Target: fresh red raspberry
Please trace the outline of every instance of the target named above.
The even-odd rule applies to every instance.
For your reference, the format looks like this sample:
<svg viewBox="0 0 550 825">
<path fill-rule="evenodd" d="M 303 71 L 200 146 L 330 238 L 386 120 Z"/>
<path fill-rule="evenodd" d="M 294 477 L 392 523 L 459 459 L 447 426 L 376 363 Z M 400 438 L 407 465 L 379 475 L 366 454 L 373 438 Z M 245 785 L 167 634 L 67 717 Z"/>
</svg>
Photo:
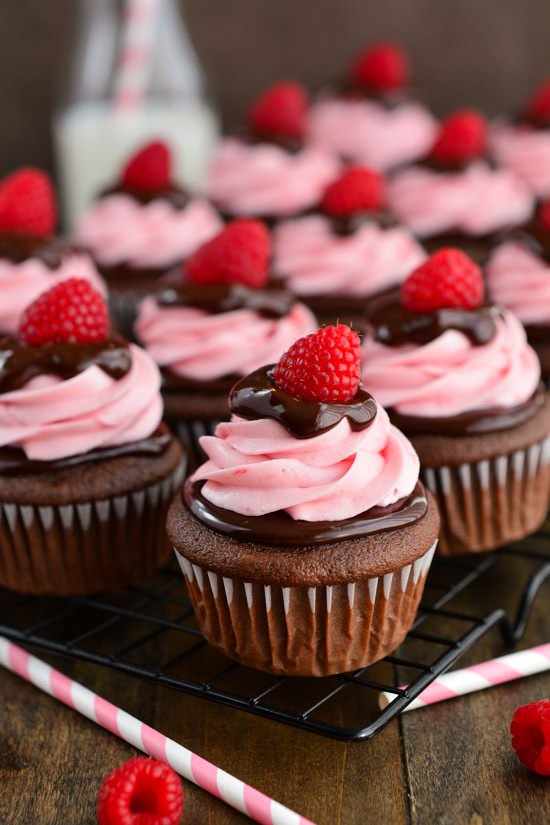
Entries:
<svg viewBox="0 0 550 825">
<path fill-rule="evenodd" d="M 383 176 L 377 172 L 361 167 L 350 167 L 337 179 L 328 186 L 324 193 L 321 206 L 326 213 L 339 217 L 348 216 L 358 212 L 379 210 L 383 207 L 385 199 L 385 182 Z"/>
<path fill-rule="evenodd" d="M 253 133 L 260 137 L 283 137 L 300 139 L 304 136 L 306 123 L 306 116 L 308 105 L 308 96 L 303 86 L 293 82 L 281 82 L 270 87 L 254 101 L 248 115 L 248 124 Z"/>
<path fill-rule="evenodd" d="M 121 180 L 122 185 L 130 189 L 146 192 L 153 192 L 167 188 L 171 181 L 171 152 L 165 143 L 161 141 L 153 141 L 144 146 L 130 158 L 123 170 Z"/>
<path fill-rule="evenodd" d="M 550 200 L 543 203 L 540 207 L 538 213 L 538 221 L 541 226 L 548 232 L 550 232 Z"/>
<path fill-rule="evenodd" d="M 474 110 L 465 109 L 454 113 L 442 121 L 440 129 L 429 155 L 433 160 L 445 163 L 453 163 L 467 161 L 484 155 L 487 150 L 487 126 L 486 119 L 479 113 Z"/>
<path fill-rule="evenodd" d="M 79 278 L 71 278 L 60 283 L 43 293 L 29 305 L 21 316 L 19 328 L 19 338 L 29 346 L 40 346 L 46 344 L 66 342 L 92 342 L 106 340 L 109 334 L 109 316 L 105 300 L 86 280 Z"/>
<path fill-rule="evenodd" d="M 550 776 L 550 700 L 546 699 L 521 706 L 515 711 L 510 728 L 512 736 L 512 745 L 521 763 L 530 770 L 543 776 Z"/>
<path fill-rule="evenodd" d="M 97 804 L 97 817 L 99 825 L 178 825 L 181 819 L 183 808 L 183 793 L 181 781 L 171 767 L 158 761 L 144 756 L 131 759 L 114 770 L 106 777 L 100 788 Z"/>
<path fill-rule="evenodd" d="M 328 326 L 297 340 L 280 359 L 275 367 L 274 378 L 276 385 L 285 392 L 301 400 L 334 403 L 345 403 L 351 401 L 358 391 L 360 377 L 360 340 L 358 335 L 347 326 L 341 324 L 337 326 Z"/>
<path fill-rule="evenodd" d="M 442 248 L 433 254 L 422 264 L 413 271 L 401 287 L 401 304 L 407 311 L 415 313 L 429 312 L 444 308 L 453 308 L 474 309 L 481 305 L 484 295 L 484 286 L 480 268 L 466 255 L 461 250 L 450 248 Z"/>
<path fill-rule="evenodd" d="M 268 276 L 268 265 L 271 249 L 271 243 L 268 230 L 262 222 L 250 219 L 238 219 L 229 223 L 219 234 L 199 248 L 185 263 L 184 272 L 186 279 L 196 284 L 215 284 L 240 283 L 253 288 L 260 288 L 266 284 Z"/>
<path fill-rule="evenodd" d="M 0 184 L 0 231 L 20 232 L 39 237 L 48 237 L 54 232 L 57 216 L 55 197 L 52 182 L 48 175 L 37 168 L 25 167 L 6 177 Z"/>
<path fill-rule="evenodd" d="M 369 48 L 360 53 L 352 65 L 350 71 L 350 78 L 354 85 L 376 93 L 385 93 L 399 90 L 405 88 L 409 82 L 409 64 L 407 55 L 399 45 L 391 42 L 380 42 L 374 44 Z"/>
<path fill-rule="evenodd" d="M 550 80 L 545 80 L 534 92 L 527 105 L 527 114 L 534 120 L 542 124 L 546 124 L 550 123 Z"/>
</svg>

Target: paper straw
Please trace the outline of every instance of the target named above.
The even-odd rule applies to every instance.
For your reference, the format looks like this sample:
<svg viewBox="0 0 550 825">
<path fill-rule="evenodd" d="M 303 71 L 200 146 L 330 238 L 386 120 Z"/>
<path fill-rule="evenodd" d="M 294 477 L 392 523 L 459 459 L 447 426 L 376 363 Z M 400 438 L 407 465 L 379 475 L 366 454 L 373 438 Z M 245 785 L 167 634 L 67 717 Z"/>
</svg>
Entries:
<svg viewBox="0 0 550 825">
<path fill-rule="evenodd" d="M 165 736 L 58 671 L 0 635 L 0 664 L 66 705 L 145 753 L 171 766 L 177 773 L 228 804 L 261 825 L 315 825 L 311 822 Z"/>
<path fill-rule="evenodd" d="M 151 69 L 153 44 L 160 0 L 126 0 L 124 12 L 121 42 L 115 74 L 114 91 L 114 104 L 116 110 L 126 110 L 138 108 L 142 103 L 145 96 Z"/>
<path fill-rule="evenodd" d="M 517 652 L 462 669 L 443 674 L 433 681 L 422 693 L 402 710 L 407 711 L 482 690 L 527 676 L 550 670 L 550 643 Z M 384 709 L 397 695 L 389 691 L 380 693 L 379 704 Z"/>
</svg>

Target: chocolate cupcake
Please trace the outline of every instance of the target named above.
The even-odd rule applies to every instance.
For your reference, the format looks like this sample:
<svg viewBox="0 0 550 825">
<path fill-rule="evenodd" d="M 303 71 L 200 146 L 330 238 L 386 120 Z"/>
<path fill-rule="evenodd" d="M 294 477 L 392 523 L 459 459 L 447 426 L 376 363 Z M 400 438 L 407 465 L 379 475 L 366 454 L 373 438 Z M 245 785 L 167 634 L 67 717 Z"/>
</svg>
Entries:
<svg viewBox="0 0 550 825">
<path fill-rule="evenodd" d="M 226 138 L 221 141 L 209 171 L 207 189 L 209 197 L 227 219 L 244 216 L 258 218 L 272 226 L 281 218 L 299 214 L 318 203 L 324 188 L 337 174 L 339 166 L 332 153 L 304 143 L 308 101 L 305 89 L 296 83 L 281 83 L 269 88 L 255 101 L 248 114 L 246 127 L 240 136 Z"/>
<path fill-rule="evenodd" d="M 398 45 L 389 41 L 374 44 L 360 53 L 350 66 L 343 81 L 333 89 L 325 91 L 311 108 L 308 124 L 308 136 L 311 143 L 332 152 L 345 161 L 359 164 L 386 172 L 425 155 L 434 140 L 437 127 L 436 120 L 421 101 L 416 98 L 410 86 L 410 71 L 408 57 Z"/>
<path fill-rule="evenodd" d="M 464 110 L 455 113 L 444 120 L 429 153 L 416 165 L 396 173 L 389 185 L 389 205 L 399 219 L 421 238 L 429 253 L 443 246 L 457 246 L 479 263 L 485 263 L 495 237 L 502 230 L 524 223 L 533 214 L 534 200 L 530 189 L 516 174 L 505 168 L 497 168 L 488 161 L 487 128 L 485 117 L 473 110 Z"/>
<path fill-rule="evenodd" d="M 25 167 L 13 173 L 0 182 L 0 291 L 2 298 L 0 305 L 0 334 L 13 334 L 17 331 L 20 317 L 25 308 L 44 291 L 73 276 L 77 273 L 104 295 L 106 288 L 90 257 L 82 248 L 56 237 L 54 233 L 57 220 L 57 206 L 52 181 L 43 171 L 32 167 Z"/>
<path fill-rule="evenodd" d="M 437 539 L 439 520 L 434 500 L 418 481 L 418 459 L 407 439 L 391 425 L 385 412 L 359 384 L 359 338 L 348 327 L 327 327 L 295 343 L 276 366 L 264 367 L 239 382 L 231 392 L 232 421 L 217 426 L 215 435 L 200 440 L 209 460 L 187 481 L 182 494 L 176 496 L 168 515 L 168 533 L 183 571 L 201 630 L 213 646 L 247 666 L 279 674 L 321 676 L 366 666 L 398 647 L 413 622 Z"/>
<path fill-rule="evenodd" d="M 276 360 L 296 338 L 317 328 L 315 319 L 310 311 L 279 285 L 267 283 L 270 248 L 269 232 L 260 221 L 242 219 L 232 222 L 217 236 L 198 250 L 181 269 L 173 272 L 154 295 L 148 297 L 141 303 L 135 330 L 137 338 L 162 369 L 166 417 L 185 435 L 185 422 L 192 420 L 213 420 L 228 418 L 227 395 L 234 382 L 265 362 Z"/>
<path fill-rule="evenodd" d="M 400 226 L 386 207 L 385 181 L 379 173 L 360 167 L 351 167 L 326 188 L 318 209 L 305 216 L 281 222 L 274 232 L 273 274 L 310 307 L 321 323 L 348 323 L 360 330 L 364 327 L 365 311 L 369 301 L 378 294 L 398 285 L 425 257 L 425 252 L 407 228 Z"/>
<path fill-rule="evenodd" d="M 221 220 L 213 207 L 204 199 L 191 197 L 172 180 L 172 161 L 170 151 L 165 144 L 157 141 L 146 145 L 130 159 L 123 170 L 119 181 L 101 193 L 89 210 L 78 219 L 76 233 L 77 240 L 89 249 L 109 286 L 111 310 L 119 328 L 125 335 L 130 336 L 138 303 L 154 286 L 156 280 L 195 251 L 198 247 L 218 232 L 221 227 Z"/>
<path fill-rule="evenodd" d="M 183 477 L 182 449 L 161 421 L 160 375 L 152 359 L 141 349 L 109 334 L 107 308 L 101 296 L 83 279 L 73 278 L 49 290 L 29 306 L 22 318 L 18 338 L 3 338 L 0 346 L 0 586 L 27 593 L 55 595 L 85 594 L 139 583 L 168 560 L 169 550 L 163 530 L 168 503 Z"/>
<path fill-rule="evenodd" d="M 408 435 L 420 458 L 422 479 L 437 498 L 442 519 L 440 553 L 453 554 L 488 550 L 521 538 L 536 529 L 546 517 L 550 488 L 550 401 L 540 381 L 540 364 L 517 317 L 508 310 L 485 302 L 481 270 L 459 250 L 442 249 L 416 270 L 402 286 L 401 293 L 385 299 L 371 314 L 369 332 L 363 347 L 363 377 L 379 402 L 387 407 L 392 421 Z"/>
</svg>

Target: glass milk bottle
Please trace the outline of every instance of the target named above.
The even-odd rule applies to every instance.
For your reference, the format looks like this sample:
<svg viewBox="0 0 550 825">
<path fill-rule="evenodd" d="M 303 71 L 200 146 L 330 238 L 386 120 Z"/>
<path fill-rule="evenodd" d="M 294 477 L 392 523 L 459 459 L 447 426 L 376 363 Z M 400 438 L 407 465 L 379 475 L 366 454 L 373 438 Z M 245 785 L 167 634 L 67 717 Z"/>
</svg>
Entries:
<svg viewBox="0 0 550 825">
<path fill-rule="evenodd" d="M 125 161 L 138 147 L 152 139 L 164 139 L 172 150 L 174 163 L 174 181 L 183 183 L 193 190 L 200 190 L 218 135 L 217 116 L 205 93 L 203 73 L 187 33 L 177 0 L 79 0 L 79 29 L 75 43 L 75 53 L 64 104 L 54 117 L 54 140 L 66 222 L 70 226 L 100 191 L 116 180 Z"/>
</svg>

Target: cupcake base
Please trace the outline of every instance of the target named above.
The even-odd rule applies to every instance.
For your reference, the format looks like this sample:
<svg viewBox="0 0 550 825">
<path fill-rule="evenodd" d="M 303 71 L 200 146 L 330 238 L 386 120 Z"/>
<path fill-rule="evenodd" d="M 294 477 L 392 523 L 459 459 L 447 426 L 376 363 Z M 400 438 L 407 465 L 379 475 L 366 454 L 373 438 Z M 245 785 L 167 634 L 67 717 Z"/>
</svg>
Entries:
<svg viewBox="0 0 550 825">
<path fill-rule="evenodd" d="M 375 662 L 400 645 L 414 620 L 437 541 L 439 519 L 433 498 L 428 493 L 428 512 L 410 526 L 354 539 L 302 548 L 292 548 L 239 542 L 209 529 L 192 515 L 178 495 L 171 506 L 168 519 L 168 532 L 184 575 L 199 625 L 209 643 L 231 658 L 256 669 L 287 675 L 320 676 L 352 670 Z"/>
<path fill-rule="evenodd" d="M 170 549 L 165 537 L 164 524 L 170 499 L 183 480 L 185 465 L 180 444 L 174 438 L 167 449 L 158 456 L 125 456 L 38 474 L 0 477 L 0 586 L 25 593 L 55 595 L 84 595 L 138 583 L 148 577 L 169 560 Z"/>
</svg>

